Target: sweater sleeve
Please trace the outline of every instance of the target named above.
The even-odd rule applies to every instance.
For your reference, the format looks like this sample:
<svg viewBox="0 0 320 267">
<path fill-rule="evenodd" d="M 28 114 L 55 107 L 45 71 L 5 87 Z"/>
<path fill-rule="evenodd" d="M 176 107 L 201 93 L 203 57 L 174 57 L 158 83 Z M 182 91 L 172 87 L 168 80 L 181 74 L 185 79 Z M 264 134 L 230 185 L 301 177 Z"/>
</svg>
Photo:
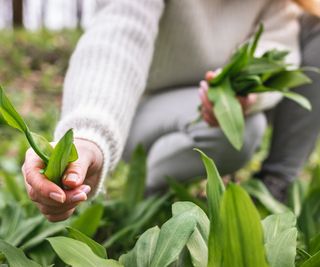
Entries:
<svg viewBox="0 0 320 267">
<path fill-rule="evenodd" d="M 298 7 L 290 1 L 286 0 L 281 1 L 277 0 L 272 0 L 263 11 L 262 15 L 259 19 L 264 25 L 265 30 L 262 36 L 258 47 L 256 53 L 257 56 L 261 56 L 265 52 L 272 49 L 285 50 L 289 51 L 290 53 L 287 58 L 287 63 L 291 64 L 295 66 L 299 66 L 301 60 L 299 42 L 299 37 L 300 27 L 298 18 L 299 18 L 300 11 Z M 282 97 L 280 93 L 274 92 L 268 92 L 266 93 L 258 94 L 257 102 L 250 108 L 249 113 L 252 113 L 272 108 L 281 101 Z"/>
<path fill-rule="evenodd" d="M 120 158 L 138 102 L 145 88 L 150 65 L 154 49 L 154 45 L 158 30 L 159 21 L 164 8 L 164 0 L 100 0 L 99 10 L 92 22 L 78 43 L 70 61 L 64 84 L 62 107 L 62 114 L 55 131 L 55 140 L 59 140 L 68 129 L 73 128 L 75 137 L 89 140 L 97 144 L 103 153 L 104 159 L 104 164 L 98 188 L 93 188 L 94 193 L 103 190 L 103 181 L 108 171 L 112 169 Z"/>
</svg>

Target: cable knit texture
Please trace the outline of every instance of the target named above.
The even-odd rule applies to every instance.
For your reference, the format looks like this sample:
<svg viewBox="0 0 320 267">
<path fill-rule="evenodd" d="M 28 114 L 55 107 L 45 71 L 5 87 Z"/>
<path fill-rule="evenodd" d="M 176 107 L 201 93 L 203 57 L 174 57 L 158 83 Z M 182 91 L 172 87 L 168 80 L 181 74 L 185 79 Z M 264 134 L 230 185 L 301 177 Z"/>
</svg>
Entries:
<svg viewBox="0 0 320 267">
<path fill-rule="evenodd" d="M 200 0 L 100 0 L 100 5 L 92 22 L 80 40 L 71 58 L 64 85 L 62 115 L 55 132 L 55 140 L 59 139 L 68 129 L 73 128 L 76 137 L 87 139 L 97 144 L 104 154 L 104 165 L 101 177 L 105 177 L 106 173 L 114 168 L 121 156 L 136 108 L 143 93 L 152 93 L 159 90 L 187 85 L 197 85 L 207 70 L 223 66 L 231 55 L 232 51 L 251 35 L 260 21 L 264 22 L 266 29 L 258 53 L 275 47 L 288 49 L 292 51 L 289 62 L 299 64 L 298 27 L 296 10 L 284 0 Z M 276 100 L 269 96 L 265 108 L 275 104 Z M 102 190 L 103 178 L 95 191 Z M 256 110 L 264 108 L 262 100 Z"/>
</svg>

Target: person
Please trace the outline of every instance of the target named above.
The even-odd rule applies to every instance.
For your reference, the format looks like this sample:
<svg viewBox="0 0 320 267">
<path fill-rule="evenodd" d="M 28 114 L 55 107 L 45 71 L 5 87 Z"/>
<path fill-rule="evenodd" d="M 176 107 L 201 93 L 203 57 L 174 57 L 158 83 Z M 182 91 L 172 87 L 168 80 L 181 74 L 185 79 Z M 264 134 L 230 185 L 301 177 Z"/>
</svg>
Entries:
<svg viewBox="0 0 320 267">
<path fill-rule="evenodd" d="M 164 176 L 168 175 L 185 180 L 204 173 L 204 169 L 196 152 L 192 151 L 192 147 L 198 147 L 214 159 L 221 174 L 230 173 L 242 167 L 250 158 L 259 145 L 266 125 L 266 120 L 262 111 L 275 105 L 281 99 L 275 93 L 257 96 L 254 101 L 247 99 L 243 101 L 245 109 L 251 109 L 246 118 L 244 145 L 240 152 L 235 151 L 218 128 L 209 127 L 205 121 L 190 127 L 189 123 L 197 114 L 197 107 L 200 103 L 196 84 L 202 77 L 206 70 L 221 67 L 228 59 L 233 50 L 253 33 L 260 21 L 264 22 L 265 30 L 257 53 L 261 54 L 268 49 L 274 48 L 290 50 L 288 62 L 296 65 L 300 63 L 300 57 L 298 37 L 299 26 L 297 9 L 288 0 L 204 1 L 124 0 L 103 0 L 96 16 L 78 44 L 72 56 L 64 85 L 62 117 L 55 130 L 55 140 L 59 139 L 69 129 L 73 127 L 79 159 L 69 166 L 63 179 L 63 184 L 68 186 L 69 190 L 64 190 L 47 180 L 39 171 L 44 165 L 32 150 L 27 151 L 24 165 L 22 169 L 29 197 L 35 202 L 42 213 L 51 221 L 60 221 L 69 217 L 74 211 L 78 204 L 102 190 L 105 174 L 112 170 L 123 154 L 123 158 L 127 159 L 137 144 L 142 142 L 148 153 L 148 170 L 147 185 L 150 190 L 164 186 Z"/>
</svg>

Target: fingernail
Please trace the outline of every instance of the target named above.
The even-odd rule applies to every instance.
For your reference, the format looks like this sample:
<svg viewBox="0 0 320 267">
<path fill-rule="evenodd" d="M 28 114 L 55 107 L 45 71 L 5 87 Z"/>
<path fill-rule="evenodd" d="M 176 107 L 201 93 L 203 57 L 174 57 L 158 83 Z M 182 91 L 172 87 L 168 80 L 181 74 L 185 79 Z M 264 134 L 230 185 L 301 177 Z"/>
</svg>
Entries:
<svg viewBox="0 0 320 267">
<path fill-rule="evenodd" d="M 91 187 L 87 185 L 84 185 L 79 189 L 86 194 L 87 194 L 91 191 Z"/>
<path fill-rule="evenodd" d="M 88 198 L 87 197 L 86 193 L 82 192 L 80 193 L 79 193 L 75 195 L 71 198 L 71 201 L 74 202 L 84 201 Z"/>
<path fill-rule="evenodd" d="M 66 174 L 65 181 L 74 183 L 78 182 L 79 178 L 77 174 L 73 173 L 71 173 L 67 175 Z"/>
<path fill-rule="evenodd" d="M 64 203 L 64 199 L 63 195 L 60 194 L 55 192 L 51 192 L 49 195 L 50 198 L 60 203 Z"/>
</svg>

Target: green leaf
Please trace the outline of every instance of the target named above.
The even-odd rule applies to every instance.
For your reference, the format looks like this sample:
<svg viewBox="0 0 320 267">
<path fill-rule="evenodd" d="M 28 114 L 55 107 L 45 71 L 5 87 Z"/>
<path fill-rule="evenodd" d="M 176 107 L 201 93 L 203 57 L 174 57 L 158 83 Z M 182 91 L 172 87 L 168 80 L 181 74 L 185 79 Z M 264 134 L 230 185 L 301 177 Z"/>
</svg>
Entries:
<svg viewBox="0 0 320 267">
<path fill-rule="evenodd" d="M 281 92 L 283 96 L 290 99 L 298 104 L 304 108 L 310 111 L 311 111 L 312 107 L 310 101 L 305 97 L 299 94 L 292 92 L 288 92 L 290 91 L 284 92 L 285 91 Z"/>
<path fill-rule="evenodd" d="M 294 70 L 290 71 L 286 70 L 286 71 L 281 72 L 273 76 L 268 80 L 266 81 L 265 85 L 270 88 L 273 88 L 280 91 L 297 87 L 302 85 L 311 83 L 311 81 L 309 77 L 299 70 Z"/>
<path fill-rule="evenodd" d="M 240 184 L 250 195 L 258 200 L 269 212 L 274 213 L 282 213 L 288 211 L 288 208 L 280 202 L 275 199 L 271 194 L 263 183 L 257 179 L 251 179 L 247 181 Z"/>
<path fill-rule="evenodd" d="M 68 232 L 70 237 L 77 240 L 82 242 L 88 245 L 93 252 L 98 256 L 105 259 L 107 258 L 107 254 L 105 248 L 100 244 L 95 241 L 76 229 L 71 227 L 67 227 Z"/>
<path fill-rule="evenodd" d="M 222 85 L 215 87 L 209 89 L 208 96 L 210 100 L 214 103 L 213 111 L 217 119 L 222 130 L 232 145 L 239 151 L 242 147 L 243 143 L 244 125 L 244 118 L 242 108 L 239 102 L 236 97 L 234 92 L 231 87 L 230 82 L 227 78 Z"/>
<path fill-rule="evenodd" d="M 300 266 L 302 267 L 319 267 L 320 265 L 320 251 L 314 255 L 309 259 Z"/>
<path fill-rule="evenodd" d="M 295 263 L 297 240 L 296 217 L 292 212 L 288 212 L 283 214 L 271 215 L 269 216 L 262 221 L 264 232 L 265 246 L 267 254 L 267 258 L 270 265 L 270 267 L 294 267 Z"/>
<path fill-rule="evenodd" d="M 103 206 L 100 204 L 94 204 L 92 205 L 87 207 L 71 224 L 71 226 L 84 234 L 90 237 L 92 237 L 96 232 L 98 228 L 103 215 Z"/>
<path fill-rule="evenodd" d="M 39 149 L 46 157 L 49 161 L 49 159 L 53 151 L 53 148 L 46 138 L 33 132 L 30 132 L 31 135 L 34 141 L 34 142 Z"/>
<path fill-rule="evenodd" d="M 4 254 L 10 266 L 15 267 L 27 267 L 25 266 L 32 267 L 42 267 L 39 264 L 27 258 L 24 254 L 22 250 L 14 247 L 9 244 L 3 240 L 0 240 L 0 252 Z"/>
<path fill-rule="evenodd" d="M 102 266 L 111 267 L 118 267 L 123 266 L 117 262 L 113 260 L 109 260 L 101 258 L 94 254 L 90 247 L 84 243 L 74 239 L 60 236 L 62 237 L 53 237 L 47 239 L 51 245 L 62 261 L 69 265 L 79 267 L 95 267 L 99 266 L 104 267 Z"/>
<path fill-rule="evenodd" d="M 212 159 L 205 155 L 201 150 L 195 149 L 197 151 L 201 154 L 201 157 L 207 173 L 207 194 L 209 211 L 210 225 L 210 229 L 208 245 L 208 266 L 211 267 L 216 266 L 220 266 L 221 258 L 221 249 L 220 245 L 222 241 L 221 236 L 221 232 L 220 211 L 221 199 L 225 190 L 224 184 L 214 163 Z"/>
<path fill-rule="evenodd" d="M 187 243 L 187 247 L 190 253 L 192 263 L 194 267 L 206 267 L 208 259 L 208 243 L 209 231 L 210 223 L 208 218 L 202 209 L 193 203 L 191 202 L 177 202 L 172 205 L 172 212 L 174 217 L 185 212 L 190 213 L 188 214 L 193 214 L 197 221 L 197 225 L 195 229 Z"/>
<path fill-rule="evenodd" d="M 47 178 L 58 185 L 62 184 L 61 183 L 61 179 L 64 172 L 69 163 L 69 159 L 71 154 L 73 143 L 73 132 L 71 128 L 59 141 L 58 143 L 54 148 L 51 155 L 47 165 L 44 173 Z"/>
<path fill-rule="evenodd" d="M 169 265 L 175 261 L 188 241 L 196 226 L 196 221 L 194 217 L 187 213 L 183 213 L 168 220 L 161 228 L 157 242 L 153 258 L 150 267 L 165 267 Z"/>
<path fill-rule="evenodd" d="M 151 263 L 155 250 L 160 230 L 157 226 L 154 227 L 149 229 L 141 235 L 136 244 L 133 250 L 132 249 L 129 253 L 122 255 L 119 259 L 120 263 L 121 263 L 126 267 L 149 267 Z"/>
<path fill-rule="evenodd" d="M 6 96 L 2 87 L 0 85 L 0 110 L 3 117 L 7 123 L 9 125 L 14 128 L 15 128 L 24 133 L 28 131 L 28 128 L 26 124 L 23 119 L 15 109 L 8 97 Z"/>
<path fill-rule="evenodd" d="M 264 28 L 263 24 L 260 23 L 259 27 L 253 38 L 248 42 L 250 42 L 249 49 L 249 53 L 251 57 L 253 57 L 255 53 L 258 43 L 264 30 Z"/>
<path fill-rule="evenodd" d="M 221 246 L 222 246 L 222 254 L 223 262 L 222 266 L 227 267 L 235 267 L 233 266 L 242 267 L 264 267 L 268 266 L 265 257 L 265 252 L 263 244 L 263 233 L 259 215 L 255 207 L 247 193 L 239 185 L 229 184 L 223 196 L 220 209 L 221 215 L 222 234 L 223 238 Z"/>
<path fill-rule="evenodd" d="M 142 145 L 138 145 L 133 153 L 126 185 L 124 193 L 124 197 L 129 209 L 130 209 L 137 205 L 143 198 L 145 188 L 146 170 L 146 153 Z"/>
</svg>

